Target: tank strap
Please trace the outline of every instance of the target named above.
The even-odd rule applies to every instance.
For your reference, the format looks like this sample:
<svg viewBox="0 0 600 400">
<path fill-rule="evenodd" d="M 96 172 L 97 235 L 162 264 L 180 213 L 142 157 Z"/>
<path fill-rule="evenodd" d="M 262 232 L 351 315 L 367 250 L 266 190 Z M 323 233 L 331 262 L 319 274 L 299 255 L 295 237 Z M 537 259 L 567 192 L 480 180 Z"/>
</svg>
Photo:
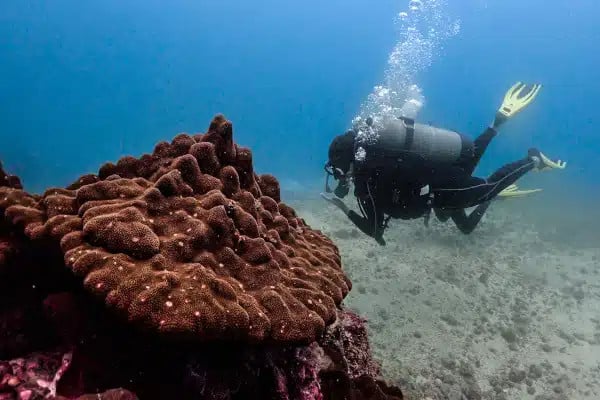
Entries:
<svg viewBox="0 0 600 400">
<path fill-rule="evenodd" d="M 406 128 L 405 141 L 404 146 L 405 150 L 410 150 L 414 141 L 415 123 L 414 119 L 413 119 L 406 117 L 398 117 L 403 121 Z"/>
</svg>

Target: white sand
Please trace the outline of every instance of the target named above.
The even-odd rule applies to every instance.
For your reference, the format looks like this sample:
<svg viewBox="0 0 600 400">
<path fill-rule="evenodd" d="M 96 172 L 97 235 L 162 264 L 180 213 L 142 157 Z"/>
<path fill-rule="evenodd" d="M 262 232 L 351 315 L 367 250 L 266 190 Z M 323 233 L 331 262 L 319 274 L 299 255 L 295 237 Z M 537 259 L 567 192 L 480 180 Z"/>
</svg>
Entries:
<svg viewBox="0 0 600 400">
<path fill-rule="evenodd" d="M 321 230 L 334 240 L 341 250 L 344 266 L 354 285 L 345 303 L 369 319 L 372 345 L 387 378 L 402 385 L 412 399 L 600 399 L 600 217 L 589 215 L 576 222 L 568 214 L 553 219 L 547 216 L 560 214 L 561 208 L 539 212 L 539 200 L 519 199 L 494 204 L 473 234 L 467 236 L 460 233 L 451 221 L 442 224 L 433 217 L 429 229 L 421 221 L 392 221 L 386 234 L 387 246 L 383 247 L 359 232 L 338 209 L 315 197 L 288 201 L 312 228 Z"/>
</svg>

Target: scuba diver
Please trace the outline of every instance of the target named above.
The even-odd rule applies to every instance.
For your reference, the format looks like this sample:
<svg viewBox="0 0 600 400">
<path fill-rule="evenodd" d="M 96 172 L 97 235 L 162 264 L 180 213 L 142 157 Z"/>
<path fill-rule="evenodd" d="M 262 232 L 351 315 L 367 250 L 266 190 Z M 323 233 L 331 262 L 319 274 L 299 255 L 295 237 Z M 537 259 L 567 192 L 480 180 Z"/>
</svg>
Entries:
<svg viewBox="0 0 600 400">
<path fill-rule="evenodd" d="M 486 149 L 502 125 L 533 101 L 542 86 L 537 84 L 525 91 L 527 85 L 518 82 L 508 90 L 492 124 L 475 141 L 457 132 L 417 123 L 413 119 L 402 117 L 388 119 L 376 124 L 372 118 L 368 118 L 365 122 L 334 138 L 330 145 L 325 169 L 327 173 L 325 188 L 328 193 L 332 192 L 328 182 L 331 175 L 339 183 L 333 192 L 335 196 L 320 194 L 324 199 L 341 209 L 362 232 L 372 237 L 381 245 L 385 245 L 383 234 L 391 218 L 409 220 L 423 217 L 427 227 L 432 211 L 441 222 L 451 219 L 462 233 L 469 234 L 474 230 L 493 200 L 499 196 L 513 197 L 528 194 L 539 190 L 520 191 L 514 183 L 528 172 L 566 168 L 566 162 L 551 160 L 535 148 L 529 149 L 527 156 L 517 161 L 504 165 L 486 179 L 472 175 Z M 351 209 L 341 200 L 349 193 L 350 183 L 354 183 L 354 192 L 361 215 Z M 475 210 L 467 216 L 466 209 L 475 206 Z"/>
</svg>

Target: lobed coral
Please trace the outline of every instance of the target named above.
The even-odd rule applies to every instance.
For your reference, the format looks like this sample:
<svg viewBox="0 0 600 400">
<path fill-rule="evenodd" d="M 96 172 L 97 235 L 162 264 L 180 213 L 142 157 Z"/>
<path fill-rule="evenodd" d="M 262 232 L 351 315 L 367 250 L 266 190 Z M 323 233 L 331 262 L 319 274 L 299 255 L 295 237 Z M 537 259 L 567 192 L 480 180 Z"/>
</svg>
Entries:
<svg viewBox="0 0 600 400">
<path fill-rule="evenodd" d="M 0 360 L 10 360 L 0 363 L 0 399 L 83 399 L 90 392 L 110 398 L 137 399 L 128 389 L 145 399 L 233 399 L 256 398 L 293 399 L 402 399 L 402 392 L 379 379 L 379 366 L 371 357 L 364 320 L 341 306 L 352 285 L 342 269 L 338 248 L 328 237 L 308 226 L 281 198 L 277 178 L 254 173 L 251 151 L 234 143 L 231 123 L 222 116 L 215 117 L 205 134 L 177 135 L 171 143 L 158 143 L 153 152 L 139 158 L 129 157 L 102 166 L 97 174 L 87 174 L 65 188 L 51 188 L 40 196 L 25 193 L 18 179 L 0 171 L 0 274 L 4 274 L 0 284 Z"/>
<path fill-rule="evenodd" d="M 98 176 L 86 175 L 67 189 L 50 189 L 38 200 L 14 188 L 0 188 L 0 206 L 14 225 L 21 225 L 29 238 L 36 240 L 51 238 L 61 245 L 68 268 L 84 279 L 85 287 L 130 321 L 163 334 L 200 340 L 230 339 L 257 342 L 268 340 L 279 342 L 312 342 L 335 317 L 335 310 L 352 286 L 341 268 L 340 256 L 334 244 L 322 234 L 309 228 L 290 207 L 280 202 L 278 182 L 270 175 L 257 176 L 253 171 L 251 151 L 233 144 L 231 123 L 218 115 L 204 135 L 179 135 L 170 144 L 159 143 L 153 153 L 137 159 L 127 157 L 114 164 L 103 165 Z"/>
<path fill-rule="evenodd" d="M 0 362 L 0 400 L 29 400 L 44 399 L 69 400 L 69 398 L 57 395 L 57 385 L 71 363 L 72 353 L 50 352 L 37 352 L 27 356 L 7 361 Z M 111 389 L 101 393 L 93 394 L 86 394 L 79 396 L 73 400 L 93 400 L 97 399 L 112 400 L 138 400 L 137 396 L 127 390 L 120 388 L 118 389 Z"/>
<path fill-rule="evenodd" d="M 8 174 L 3 168 L 1 161 L 0 164 L 0 187 L 7 187 L 11 188 L 22 189 L 22 185 L 19 178 L 13 175 Z"/>
<path fill-rule="evenodd" d="M 8 223 L 4 222 L 4 218 L 0 218 L 0 273 L 6 270 L 11 258 L 17 253 L 20 246 L 19 238 L 16 238 L 14 233 Z M 21 183 L 18 177 L 12 176 L 6 173 L 3 168 L 0 162 L 0 187 L 10 189 L 22 189 Z"/>
</svg>

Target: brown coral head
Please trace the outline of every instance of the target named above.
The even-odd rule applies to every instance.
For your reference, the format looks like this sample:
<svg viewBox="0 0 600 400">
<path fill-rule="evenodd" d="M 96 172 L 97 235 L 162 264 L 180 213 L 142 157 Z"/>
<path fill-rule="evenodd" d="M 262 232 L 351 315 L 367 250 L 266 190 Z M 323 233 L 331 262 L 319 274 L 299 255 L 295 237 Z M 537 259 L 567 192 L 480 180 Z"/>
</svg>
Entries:
<svg viewBox="0 0 600 400">
<path fill-rule="evenodd" d="M 261 190 L 264 195 L 269 197 L 278 202 L 280 201 L 280 186 L 278 180 L 272 175 L 268 174 L 264 174 L 259 176 L 259 185 Z"/>
<path fill-rule="evenodd" d="M 0 210 L 6 210 L 6 219 L 33 240 L 46 239 L 62 250 L 66 266 L 77 276 L 82 278 L 84 287 L 130 323 L 165 337 L 186 338 L 198 342 L 229 340 L 233 341 L 294 343 L 315 341 L 336 318 L 337 309 L 352 286 L 341 267 L 341 258 L 335 244 L 319 231 L 313 230 L 297 217 L 293 209 L 281 202 L 279 184 L 275 176 L 254 174 L 251 151 L 234 143 L 232 125 L 221 115 L 217 115 L 204 135 L 179 134 L 171 141 L 158 144 L 153 153 L 137 158 L 125 157 L 114 164 L 105 164 L 97 174 L 83 177 L 68 189 L 51 189 L 40 199 L 31 197 L 19 190 L 0 187 Z"/>
<path fill-rule="evenodd" d="M 236 163 L 236 148 L 233 142 L 233 132 L 232 123 L 226 119 L 223 115 L 219 114 L 213 120 L 210 125 L 207 133 L 203 137 L 201 141 L 213 143 L 215 147 L 217 157 L 218 157 L 222 165 L 231 165 Z"/>
<path fill-rule="evenodd" d="M 99 181 L 100 179 L 97 175 L 93 174 L 87 174 L 82 176 L 76 181 L 67 187 L 68 190 L 76 190 L 83 186 L 91 184 Z"/>
<path fill-rule="evenodd" d="M 225 166 L 220 172 L 220 178 L 223 184 L 223 191 L 225 195 L 229 197 L 236 193 L 240 190 L 240 179 L 238 174 L 235 168 L 231 166 Z"/>
<path fill-rule="evenodd" d="M 20 179 L 16 176 L 11 175 L 7 174 L 4 170 L 1 161 L 0 163 L 0 187 L 3 187 L 2 186 L 11 188 L 16 189 L 23 189 Z"/>
<path fill-rule="evenodd" d="M 221 136 L 231 138 L 232 136 L 232 123 L 226 119 L 223 114 L 219 114 L 214 117 L 209 126 L 208 132 L 215 132 L 221 135 Z"/>
</svg>

